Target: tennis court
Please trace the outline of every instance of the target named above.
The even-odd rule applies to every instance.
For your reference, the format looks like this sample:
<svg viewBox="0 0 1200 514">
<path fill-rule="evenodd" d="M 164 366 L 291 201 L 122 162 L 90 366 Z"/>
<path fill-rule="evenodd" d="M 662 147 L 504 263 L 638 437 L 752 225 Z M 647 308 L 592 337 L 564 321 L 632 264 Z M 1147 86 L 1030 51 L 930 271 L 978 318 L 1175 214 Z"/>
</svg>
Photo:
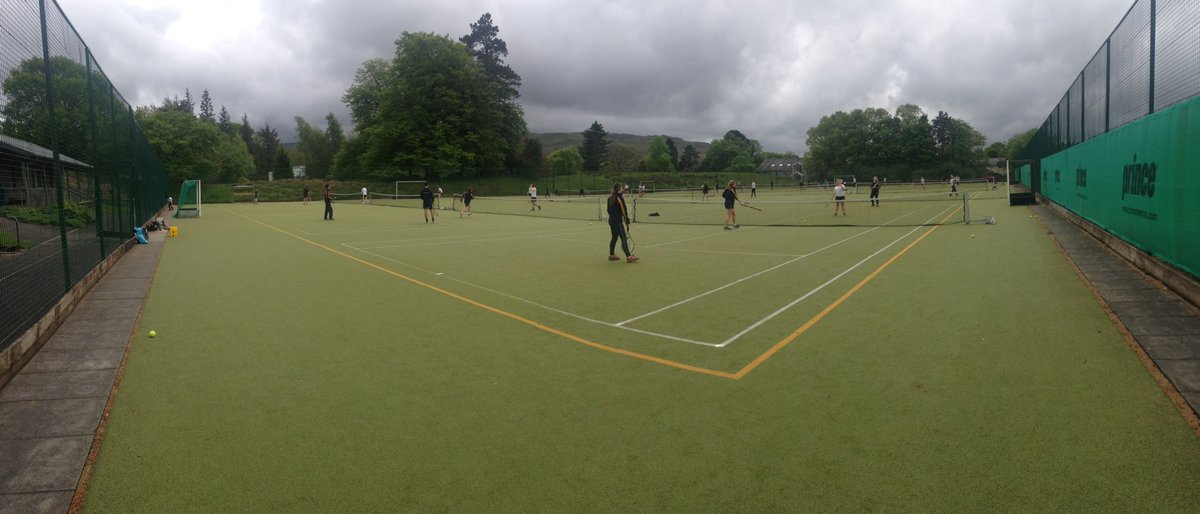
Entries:
<svg viewBox="0 0 1200 514">
<path fill-rule="evenodd" d="M 922 199 L 919 191 L 888 190 L 878 208 L 853 200 L 835 222 L 824 191 L 763 191 L 749 209 L 738 207 L 739 230 L 721 230 L 724 210 L 717 200 L 693 200 L 691 192 L 659 192 L 637 199 L 636 263 L 606 261 L 609 232 L 593 198 L 546 197 L 534 212 L 523 198 L 479 198 L 468 218 L 443 209 L 435 223 L 423 223 L 420 209 L 348 201 L 335 205 L 335 221 L 320 220 L 321 204 L 211 205 L 200 219 L 179 220 L 181 237 L 168 241 L 140 326 L 159 337 L 134 341 L 87 500 L 88 510 L 335 510 L 464 511 L 1131 510 L 1186 511 L 1200 499 L 1200 443 L 1026 207 L 1008 207 L 1002 193 L 979 187 L 969 204 L 972 219 L 993 217 L 997 224 L 963 223 L 962 198 Z"/>
</svg>

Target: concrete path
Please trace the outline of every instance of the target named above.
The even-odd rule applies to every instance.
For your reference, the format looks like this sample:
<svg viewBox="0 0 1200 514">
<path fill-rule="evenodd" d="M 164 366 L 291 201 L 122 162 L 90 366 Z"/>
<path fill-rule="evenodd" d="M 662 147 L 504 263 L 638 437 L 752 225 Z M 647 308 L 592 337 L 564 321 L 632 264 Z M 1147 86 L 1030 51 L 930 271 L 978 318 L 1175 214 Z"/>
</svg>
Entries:
<svg viewBox="0 0 1200 514">
<path fill-rule="evenodd" d="M 125 351 L 153 277 L 166 235 L 165 231 L 150 232 L 150 244 L 134 246 L 84 298 L 51 338 L 20 372 L 0 392 L 0 513 L 62 513 L 68 511 Z"/>
<path fill-rule="evenodd" d="M 85 298 L 48 343 L 0 393 L 0 513 L 66 513 L 77 486 L 126 347 L 132 333 L 157 264 L 166 232 L 151 232 L 151 244 L 135 246 Z M 1032 208 L 1083 274 L 1193 409 L 1200 412 L 1200 311 L 1156 285 L 1094 239 L 1041 204 Z"/>
</svg>

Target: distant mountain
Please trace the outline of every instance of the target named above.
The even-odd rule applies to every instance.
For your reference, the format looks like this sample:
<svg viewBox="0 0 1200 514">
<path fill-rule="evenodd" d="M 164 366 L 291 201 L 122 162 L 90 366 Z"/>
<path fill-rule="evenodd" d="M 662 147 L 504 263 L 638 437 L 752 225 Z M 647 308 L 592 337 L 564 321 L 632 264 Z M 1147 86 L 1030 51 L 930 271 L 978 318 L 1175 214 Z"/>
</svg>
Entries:
<svg viewBox="0 0 1200 514">
<path fill-rule="evenodd" d="M 543 147 L 543 154 L 547 156 L 554 151 L 569 146 L 578 147 L 582 145 L 583 139 L 582 132 L 573 132 L 571 133 L 530 133 L 528 137 L 540 141 Z M 627 134 L 610 133 L 605 137 L 615 145 L 622 145 L 634 148 L 643 156 L 646 152 L 650 141 L 654 136 L 647 136 Z M 674 141 L 677 150 L 681 155 L 685 146 L 691 145 L 702 155 L 706 152 L 710 144 L 706 142 L 699 142 L 687 141 L 681 138 L 666 136 Z"/>
</svg>

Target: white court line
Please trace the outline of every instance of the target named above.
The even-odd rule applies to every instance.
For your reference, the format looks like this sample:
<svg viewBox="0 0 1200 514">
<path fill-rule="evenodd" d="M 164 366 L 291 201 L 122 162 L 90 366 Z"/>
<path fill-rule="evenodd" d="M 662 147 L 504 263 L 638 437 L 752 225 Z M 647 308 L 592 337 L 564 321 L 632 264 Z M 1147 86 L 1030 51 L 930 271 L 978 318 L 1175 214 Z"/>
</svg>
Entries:
<svg viewBox="0 0 1200 514">
<path fill-rule="evenodd" d="M 799 303 L 805 300 L 886 250 L 924 227 L 918 226 L 852 266 L 824 283 L 765 317 L 759 320 L 723 342 L 716 346 L 722 348 L 728 345 Z M 931 218 L 926 223 L 932 222 L 950 210 L 958 207 L 950 207 Z"/>
<path fill-rule="evenodd" d="M 900 216 L 880 226 L 874 227 L 814 251 L 788 260 L 780 264 L 741 278 L 735 281 L 711 290 L 680 301 L 653 311 L 616 323 L 620 326 L 655 315 L 715 293 L 743 282 L 788 265 L 807 257 L 824 251 L 881 228 L 892 222 L 908 216 Z"/>
<path fill-rule="evenodd" d="M 625 327 L 618 326 L 614 324 L 590 318 L 545 305 L 476 284 L 425 269 L 412 264 L 362 249 L 342 244 L 347 248 L 388 261 L 465 285 L 518 301 L 553 312 L 592 323 L 642 334 L 685 343 L 710 347 L 717 347 L 716 343 L 698 341 L 680 337 Z"/>
</svg>

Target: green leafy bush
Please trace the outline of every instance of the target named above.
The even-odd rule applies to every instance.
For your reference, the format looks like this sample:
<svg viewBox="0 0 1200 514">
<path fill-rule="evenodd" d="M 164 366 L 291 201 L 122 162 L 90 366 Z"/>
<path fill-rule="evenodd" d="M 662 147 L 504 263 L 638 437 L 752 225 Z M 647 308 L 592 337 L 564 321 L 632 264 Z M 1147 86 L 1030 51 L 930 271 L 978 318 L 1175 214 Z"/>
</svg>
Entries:
<svg viewBox="0 0 1200 514">
<path fill-rule="evenodd" d="M 11 217 L 22 223 L 45 225 L 59 225 L 58 209 L 54 206 L 33 207 L 19 206 L 0 207 L 0 217 Z M 79 228 L 94 222 L 96 218 L 94 210 L 71 201 L 66 201 L 64 207 L 64 217 L 66 226 L 73 228 Z"/>
</svg>

